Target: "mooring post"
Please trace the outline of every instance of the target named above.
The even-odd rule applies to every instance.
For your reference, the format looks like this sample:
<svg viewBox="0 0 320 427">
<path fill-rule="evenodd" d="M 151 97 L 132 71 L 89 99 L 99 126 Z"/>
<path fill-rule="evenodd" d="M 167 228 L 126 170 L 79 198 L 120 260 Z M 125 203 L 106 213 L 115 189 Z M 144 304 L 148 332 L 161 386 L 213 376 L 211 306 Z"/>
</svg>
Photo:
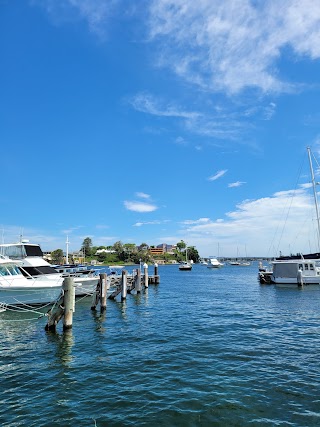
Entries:
<svg viewBox="0 0 320 427">
<path fill-rule="evenodd" d="M 73 313 L 75 310 L 75 295 L 74 278 L 72 277 L 68 277 L 64 279 L 62 287 L 64 291 L 64 311 L 63 330 L 71 329 L 72 327 L 73 317 Z"/>
<path fill-rule="evenodd" d="M 144 284 L 145 288 L 148 288 L 149 281 L 148 278 L 148 264 L 146 263 L 144 263 Z"/>
<path fill-rule="evenodd" d="M 154 265 L 154 282 L 155 284 L 159 284 L 158 268 L 158 264 L 156 262 Z"/>
<path fill-rule="evenodd" d="M 303 282 L 302 270 L 300 269 L 298 270 L 297 279 L 298 287 L 303 287 L 304 283 Z"/>
<path fill-rule="evenodd" d="M 100 308 L 101 312 L 105 311 L 106 307 L 107 293 L 107 274 L 105 273 L 101 273 L 99 276 L 100 288 L 101 292 L 100 303 Z"/>
<path fill-rule="evenodd" d="M 122 270 L 121 288 L 121 301 L 125 300 L 127 295 L 127 272 L 126 270 Z"/>
<path fill-rule="evenodd" d="M 96 288 L 94 292 L 93 291 L 92 300 L 91 310 L 96 310 L 96 307 L 100 299 L 101 287 L 100 280 L 99 280 L 96 286 Z"/>
<path fill-rule="evenodd" d="M 139 269 L 136 270 L 135 283 L 135 288 L 137 293 L 140 293 L 141 291 L 141 270 Z"/>
</svg>

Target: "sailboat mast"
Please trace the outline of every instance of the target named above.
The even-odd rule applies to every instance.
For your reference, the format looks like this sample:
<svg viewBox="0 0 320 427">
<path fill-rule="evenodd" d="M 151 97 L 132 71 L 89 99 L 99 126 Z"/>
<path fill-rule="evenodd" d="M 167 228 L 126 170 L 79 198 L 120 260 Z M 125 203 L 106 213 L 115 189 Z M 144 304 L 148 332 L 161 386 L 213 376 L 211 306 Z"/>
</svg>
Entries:
<svg viewBox="0 0 320 427">
<path fill-rule="evenodd" d="M 316 210 L 316 215 L 318 231 L 318 249 L 320 252 L 320 227 L 319 212 L 317 196 L 316 188 L 316 184 L 313 170 L 311 156 L 310 147 L 307 147 L 309 160 L 311 176 L 312 183 L 313 189 L 314 198 Z"/>
<path fill-rule="evenodd" d="M 67 235 L 66 248 L 66 264 L 70 263 L 69 262 L 69 243 L 70 243 Z"/>
</svg>

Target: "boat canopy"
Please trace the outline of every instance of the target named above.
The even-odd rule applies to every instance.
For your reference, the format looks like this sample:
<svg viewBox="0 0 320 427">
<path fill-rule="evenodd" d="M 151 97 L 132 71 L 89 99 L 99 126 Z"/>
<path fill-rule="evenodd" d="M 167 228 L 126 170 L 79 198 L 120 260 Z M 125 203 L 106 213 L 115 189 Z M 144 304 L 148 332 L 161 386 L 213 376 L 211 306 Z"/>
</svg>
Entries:
<svg viewBox="0 0 320 427">
<path fill-rule="evenodd" d="M 273 276 L 276 277 L 290 277 L 295 278 L 297 277 L 299 264 L 294 262 L 294 263 L 290 262 L 286 263 L 287 262 L 281 262 L 277 263 L 273 263 Z"/>
<path fill-rule="evenodd" d="M 8 257 L 12 259 L 22 259 L 28 256 L 39 257 L 43 257 L 43 253 L 39 245 L 25 244 L 9 244 L 7 245 L 0 245 L 0 250 L 1 254 Z"/>
</svg>

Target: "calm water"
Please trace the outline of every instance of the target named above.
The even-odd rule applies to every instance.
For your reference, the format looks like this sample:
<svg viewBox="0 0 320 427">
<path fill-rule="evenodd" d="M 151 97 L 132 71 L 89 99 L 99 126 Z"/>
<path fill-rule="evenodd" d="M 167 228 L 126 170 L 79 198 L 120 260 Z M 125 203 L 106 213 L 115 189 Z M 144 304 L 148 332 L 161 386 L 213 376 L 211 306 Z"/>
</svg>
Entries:
<svg viewBox="0 0 320 427">
<path fill-rule="evenodd" d="M 271 285 L 259 285 L 257 279 L 257 265 L 246 267 L 226 266 L 219 270 L 211 270 L 197 264 L 190 273 L 179 271 L 177 266 L 159 266 L 160 285 L 151 285 L 139 295 L 128 295 L 126 302 L 108 300 L 106 312 L 101 316 L 99 310 L 91 312 L 91 298 L 77 302 L 72 330 L 64 334 L 60 323 L 55 334 L 44 332 L 46 318 L 28 320 L 5 313 L 0 314 L 1 357 L 0 426 L 7 426 L 172 426 L 320 426 L 320 290 L 279 289 Z"/>
</svg>

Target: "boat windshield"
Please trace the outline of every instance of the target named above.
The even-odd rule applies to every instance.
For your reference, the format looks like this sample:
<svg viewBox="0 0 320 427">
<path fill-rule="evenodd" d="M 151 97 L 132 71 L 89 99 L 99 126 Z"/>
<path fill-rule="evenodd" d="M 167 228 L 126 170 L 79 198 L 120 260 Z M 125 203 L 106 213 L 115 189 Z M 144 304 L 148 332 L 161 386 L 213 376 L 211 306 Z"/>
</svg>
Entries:
<svg viewBox="0 0 320 427">
<path fill-rule="evenodd" d="M 21 275 L 19 274 L 21 274 L 19 269 L 16 265 L 12 264 L 7 264 L 5 265 L 0 265 L 0 276 Z"/>
</svg>

